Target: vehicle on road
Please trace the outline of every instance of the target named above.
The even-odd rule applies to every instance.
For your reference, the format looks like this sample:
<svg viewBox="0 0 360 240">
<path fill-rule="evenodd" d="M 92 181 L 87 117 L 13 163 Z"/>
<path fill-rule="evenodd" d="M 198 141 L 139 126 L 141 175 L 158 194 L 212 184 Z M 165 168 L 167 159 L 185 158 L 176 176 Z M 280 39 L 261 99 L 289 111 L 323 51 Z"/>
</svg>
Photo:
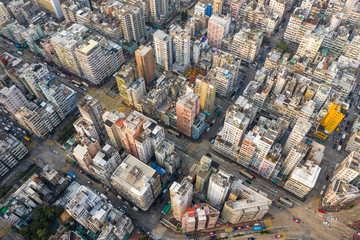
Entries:
<svg viewBox="0 0 360 240">
<path fill-rule="evenodd" d="M 261 226 L 254 226 L 253 229 L 253 231 L 259 231 L 263 230 L 263 227 Z"/>
<path fill-rule="evenodd" d="M 68 175 L 73 178 L 77 177 L 76 176 L 74 173 L 70 172 L 69 171 Z"/>
<path fill-rule="evenodd" d="M 345 133 L 342 135 L 342 139 L 345 139 L 346 138 L 346 134 Z"/>
<path fill-rule="evenodd" d="M 206 156 L 211 157 L 213 156 L 209 153 L 206 153 Z"/>
<path fill-rule="evenodd" d="M 333 147 L 333 149 L 336 149 L 337 145 L 338 144 L 334 144 Z"/>
<path fill-rule="evenodd" d="M 244 176 L 245 177 L 249 180 L 252 180 L 253 178 L 253 176 L 245 171 L 246 170 L 240 169 L 239 172 L 240 170 L 240 175 Z"/>
<path fill-rule="evenodd" d="M 246 183 L 251 184 L 251 181 L 247 180 L 245 180 Z"/>
<path fill-rule="evenodd" d="M 339 143 L 339 139 L 336 139 L 336 143 Z"/>
<path fill-rule="evenodd" d="M 209 232 L 209 235 L 215 235 L 217 233 L 215 232 Z"/>
<path fill-rule="evenodd" d="M 338 220 L 338 217 L 330 217 L 330 219 L 334 220 Z"/>
<path fill-rule="evenodd" d="M 84 173 L 83 172 L 80 168 L 79 171 L 80 173 Z"/>
<path fill-rule="evenodd" d="M 327 175 L 325 179 L 328 181 L 329 179 L 329 175 Z"/>
<path fill-rule="evenodd" d="M 240 230 L 244 228 L 245 227 L 240 226 L 236 228 L 238 229 L 236 230 Z"/>
<path fill-rule="evenodd" d="M 186 233 L 185 238 L 190 238 L 191 236 L 187 234 Z"/>
<path fill-rule="evenodd" d="M 293 218 L 293 221 L 299 224 L 300 222 L 300 220 L 296 218 Z"/>
<path fill-rule="evenodd" d="M 342 146 L 340 144 L 337 148 L 337 152 L 338 150 L 340 152 L 342 148 Z"/>
<path fill-rule="evenodd" d="M 282 198 L 284 197 L 279 197 L 278 201 L 284 205 L 290 208 L 293 207 L 294 203 L 293 205 L 293 201 L 292 203 L 289 199 Z"/>
<path fill-rule="evenodd" d="M 326 211 L 319 209 L 316 211 L 320 213 L 326 214 Z"/>
<path fill-rule="evenodd" d="M 282 238 L 282 235 L 280 234 L 276 235 L 275 234 L 275 238 Z"/>
<path fill-rule="evenodd" d="M 86 182 L 90 185 L 94 184 L 92 182 L 88 181 Z"/>
<path fill-rule="evenodd" d="M 329 226 L 331 226 L 331 223 L 327 221 L 323 221 L 323 224 Z"/>
<path fill-rule="evenodd" d="M 245 228 L 251 228 L 253 226 L 251 225 L 246 225 Z"/>
</svg>

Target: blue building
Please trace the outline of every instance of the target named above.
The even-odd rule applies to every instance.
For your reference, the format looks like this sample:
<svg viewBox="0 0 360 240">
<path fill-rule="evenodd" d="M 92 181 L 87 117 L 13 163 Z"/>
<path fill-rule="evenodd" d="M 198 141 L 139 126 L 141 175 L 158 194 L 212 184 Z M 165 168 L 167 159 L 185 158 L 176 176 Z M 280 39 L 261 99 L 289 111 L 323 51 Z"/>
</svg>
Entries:
<svg viewBox="0 0 360 240">
<path fill-rule="evenodd" d="M 199 113 L 197 117 L 196 117 L 194 122 L 192 126 L 191 133 L 191 137 L 196 140 L 199 139 L 199 138 L 207 127 L 207 124 L 205 122 L 205 114 L 203 113 Z"/>
</svg>

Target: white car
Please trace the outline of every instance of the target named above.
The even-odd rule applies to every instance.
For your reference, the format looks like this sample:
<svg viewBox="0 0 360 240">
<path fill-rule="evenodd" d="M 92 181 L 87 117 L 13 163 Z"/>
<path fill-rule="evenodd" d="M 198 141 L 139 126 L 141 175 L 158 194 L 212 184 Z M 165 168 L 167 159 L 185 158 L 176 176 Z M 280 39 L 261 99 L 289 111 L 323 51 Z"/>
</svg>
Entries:
<svg viewBox="0 0 360 240">
<path fill-rule="evenodd" d="M 323 224 L 329 226 L 331 226 L 331 223 L 327 221 L 323 221 Z"/>
<path fill-rule="evenodd" d="M 330 219 L 334 220 L 338 220 L 338 217 L 330 217 Z"/>
</svg>

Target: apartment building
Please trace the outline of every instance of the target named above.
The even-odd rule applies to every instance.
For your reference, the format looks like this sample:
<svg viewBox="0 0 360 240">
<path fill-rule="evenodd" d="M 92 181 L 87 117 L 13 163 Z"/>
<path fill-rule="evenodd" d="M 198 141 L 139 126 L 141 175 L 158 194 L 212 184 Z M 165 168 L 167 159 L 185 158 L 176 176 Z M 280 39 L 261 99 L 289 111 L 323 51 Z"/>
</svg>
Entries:
<svg viewBox="0 0 360 240">
<path fill-rule="evenodd" d="M 288 191 L 301 198 L 304 198 L 312 189 L 314 187 L 320 172 L 321 168 L 317 165 L 310 161 L 306 161 L 304 165 L 298 165 L 292 173 L 289 178 L 286 182 L 284 186 L 284 189 Z"/>
<path fill-rule="evenodd" d="M 231 184 L 231 188 L 229 198 L 225 203 L 220 217 L 233 224 L 252 221 L 259 220 L 268 212 L 271 204 L 271 200 L 249 188 L 237 181 L 235 181 Z"/>
<path fill-rule="evenodd" d="M 89 166 L 92 160 L 101 149 L 101 147 L 98 141 L 94 138 L 84 138 L 86 137 L 82 138 L 80 143 L 74 148 L 72 153 L 75 158 L 79 164 L 79 166 L 83 169 L 88 172 L 92 172 L 90 170 L 90 166 Z"/>
<path fill-rule="evenodd" d="M 84 78 L 90 82 L 95 85 L 99 85 L 106 78 L 113 75 L 114 71 L 115 73 L 125 61 L 123 55 L 122 48 L 118 45 L 112 42 L 100 38 L 98 39 L 89 39 L 80 45 L 76 49 L 76 57 L 82 70 Z"/>
<path fill-rule="evenodd" d="M 301 161 L 304 157 L 307 152 L 308 148 L 308 147 L 304 142 L 300 142 L 297 146 L 291 149 L 284 162 L 282 171 L 284 175 L 289 175 Z"/>
<path fill-rule="evenodd" d="M 173 40 L 175 59 L 174 67 L 179 69 L 180 71 L 184 72 L 188 69 L 190 68 L 190 58 L 191 54 L 190 37 L 190 32 L 186 29 L 181 29 L 180 26 L 176 25 L 172 25 L 169 30 L 170 34 L 171 37 L 172 35 Z"/>
<path fill-rule="evenodd" d="M 119 19 L 121 20 L 122 29 L 124 36 L 125 40 L 128 42 L 134 41 L 136 42 L 140 42 L 145 35 L 145 22 L 143 5 L 141 4 L 137 4 L 135 5 L 126 3 L 123 7 L 122 7 L 119 15 Z"/>
<path fill-rule="evenodd" d="M 142 112 L 142 106 L 140 102 L 142 97 L 146 94 L 146 88 L 144 79 L 141 76 L 140 78 L 133 82 L 131 84 L 127 89 L 127 93 L 129 102 L 129 105 L 134 107 L 137 110 L 141 112 Z"/>
<path fill-rule="evenodd" d="M 173 213 L 173 215 L 177 220 L 181 221 L 182 218 L 184 214 L 188 208 L 192 203 L 193 187 L 193 185 L 190 180 L 189 177 L 184 177 L 184 179 L 180 182 L 182 183 L 173 182 L 169 189 L 170 193 L 171 208 Z"/>
<path fill-rule="evenodd" d="M 191 128 L 194 122 L 197 115 L 199 114 L 200 110 L 199 97 L 193 93 L 193 91 L 189 88 L 188 88 L 186 94 L 181 97 L 178 100 L 176 104 L 177 126 L 177 130 L 185 135 L 190 137 L 191 135 Z"/>
<path fill-rule="evenodd" d="M 153 202 L 161 192 L 161 186 L 160 177 L 159 173 L 141 161 L 129 154 L 111 176 L 111 182 L 114 188 L 119 192 L 121 196 L 125 198 L 144 211 L 147 211 Z"/>
<path fill-rule="evenodd" d="M 315 32 L 307 31 L 304 35 L 301 41 L 298 49 L 296 53 L 298 55 L 301 57 L 309 57 L 309 61 L 314 61 L 316 56 L 317 55 L 320 48 L 324 39 L 324 37 L 321 33 L 317 32 Z"/>
<path fill-rule="evenodd" d="M 311 123 L 308 121 L 302 118 L 298 118 L 298 119 L 287 140 L 284 146 L 282 153 L 283 156 L 285 156 L 289 155 L 290 151 L 298 145 L 304 138 L 311 127 Z"/>
<path fill-rule="evenodd" d="M 66 212 L 85 228 L 95 233 L 99 233 L 99 239 L 107 239 L 107 237 L 117 239 L 115 238 L 122 239 L 131 234 L 134 229 L 134 227 L 131 221 L 127 216 L 117 209 L 105 199 L 96 194 L 95 192 L 86 186 L 80 185 L 70 197 L 68 204 L 65 207 Z"/>
<path fill-rule="evenodd" d="M 287 1 L 281 0 L 270 0 L 269 5 L 269 11 L 273 14 L 278 15 L 281 19 L 283 18 L 285 14 L 288 9 L 287 9 L 289 4 L 291 4 Z"/>
<path fill-rule="evenodd" d="M 216 92 L 216 87 L 217 85 L 215 79 L 213 78 L 204 77 L 200 75 L 198 75 L 195 81 L 195 94 L 200 97 L 200 107 L 202 111 L 205 111 L 210 114 L 214 111 L 214 107 Z"/>
<path fill-rule="evenodd" d="M 76 55 L 76 48 L 83 43 L 82 35 L 89 30 L 87 28 L 78 24 L 73 24 L 70 29 L 60 31 L 56 33 L 51 37 L 50 41 L 63 68 L 74 74 L 78 76 L 82 76 L 83 72 L 82 73 L 81 67 Z"/>
<path fill-rule="evenodd" d="M 360 152 L 360 130 L 356 130 L 351 136 L 347 142 L 346 149 L 344 149 L 348 152 L 352 152 L 354 151 L 356 152 Z"/>
<path fill-rule="evenodd" d="M 50 81 L 53 77 L 50 73 L 47 67 L 43 64 L 41 64 L 33 63 L 26 68 L 24 72 L 20 75 L 20 79 L 23 79 L 23 83 L 27 89 L 27 90 L 33 94 L 39 99 L 45 102 L 45 98 L 38 86 L 42 80 Z"/>
<path fill-rule="evenodd" d="M 29 107 L 30 103 L 22 93 L 19 88 L 18 88 L 14 85 L 13 85 L 9 88 L 5 86 L 0 91 L 0 103 L 4 105 L 8 111 L 14 114 L 22 107 L 25 106 L 25 107 Z"/>
<path fill-rule="evenodd" d="M 147 87 L 148 86 L 149 86 L 154 78 L 155 78 L 155 67 L 154 52 L 152 47 L 149 47 L 142 45 L 135 52 L 135 57 L 137 65 L 137 68 L 139 76 L 144 78 Z"/>
<path fill-rule="evenodd" d="M 100 141 L 99 134 L 98 134 L 96 129 L 92 122 L 82 117 L 79 117 L 73 124 L 74 127 L 78 134 L 83 137 L 87 137 L 91 138 L 92 137 L 96 139 L 98 141 Z"/>
<path fill-rule="evenodd" d="M 230 174 L 227 173 L 221 170 L 217 173 L 214 173 L 210 176 L 208 188 L 207 193 L 207 197 L 209 201 L 210 204 L 217 207 L 222 208 L 222 206 L 227 197 L 228 193 L 230 189 Z"/>
<path fill-rule="evenodd" d="M 172 37 L 161 30 L 157 30 L 153 35 L 154 40 L 154 44 L 156 61 L 157 64 L 164 67 L 166 71 L 171 71 L 173 63 L 173 45 L 172 41 L 173 41 Z"/>
<path fill-rule="evenodd" d="M 60 0 L 38 0 L 37 2 L 40 7 L 45 10 L 49 12 L 58 19 L 60 20 L 61 19 L 64 17 L 62 12 L 61 7 Z"/>
<path fill-rule="evenodd" d="M 4 3 L 2 2 L 0 2 L 0 25 L 2 25 L 6 23 L 10 18 L 10 15 Z"/>
<path fill-rule="evenodd" d="M 342 206 L 346 204 L 348 204 L 357 199 L 360 197 L 360 193 L 358 188 L 347 182 L 340 179 L 336 179 L 336 180 L 330 183 L 324 195 L 324 197 L 322 203 L 323 206 Z"/>
<path fill-rule="evenodd" d="M 219 48 L 221 47 L 221 43 L 222 39 L 226 37 L 228 35 L 230 27 L 231 20 L 230 16 L 225 16 L 214 14 L 210 17 L 208 24 L 208 34 L 207 32 L 208 40 L 208 44 L 214 47 Z"/>
<path fill-rule="evenodd" d="M 102 106 L 101 106 L 99 101 L 91 96 L 92 95 L 86 95 L 79 101 L 78 105 L 77 105 L 80 112 L 83 117 L 84 118 L 89 121 L 92 122 L 95 127 L 98 134 L 101 135 L 101 133 L 104 128 L 104 123 L 102 117 L 103 113 Z"/>
<path fill-rule="evenodd" d="M 347 45 L 344 54 L 345 56 L 353 59 L 360 60 L 360 34 L 359 34 L 355 36 L 354 36 L 350 43 Z"/>
<path fill-rule="evenodd" d="M 208 74 L 208 78 L 209 77 L 215 78 L 216 82 L 216 92 L 220 95 L 226 97 L 230 95 L 233 91 L 235 87 L 238 82 L 239 72 L 239 67 L 234 64 L 229 63 L 225 63 L 220 67 L 214 68 L 211 73 L 210 71 Z"/>
<path fill-rule="evenodd" d="M 121 127 L 125 117 L 124 115 L 117 112 L 110 112 L 106 111 L 102 116 L 107 134 L 109 137 L 110 142 L 111 146 L 112 146 L 117 149 L 121 149 L 122 148 L 122 144 L 120 134 L 120 127 Z"/>
<path fill-rule="evenodd" d="M 106 145 L 99 151 L 97 153 L 92 160 L 90 164 L 89 168 L 94 175 L 104 183 L 106 183 L 109 187 L 110 185 L 110 178 L 112 174 L 116 169 L 122 161 L 122 160 L 118 151 L 114 148 L 108 144 L 104 144 Z"/>
<path fill-rule="evenodd" d="M 268 179 L 277 173 L 279 171 L 274 171 L 280 161 L 281 154 L 280 154 L 282 149 L 280 144 L 279 143 L 275 145 L 268 151 L 268 152 L 259 166 L 258 174 L 263 177 L 267 179 Z"/>
<path fill-rule="evenodd" d="M 342 163 L 337 166 L 331 179 L 331 181 L 335 181 L 337 179 L 342 180 L 348 183 L 350 182 L 357 177 L 360 173 L 360 165 L 359 163 L 360 155 L 358 152 L 352 151 L 342 162 Z"/>
<path fill-rule="evenodd" d="M 182 229 L 187 230 L 185 231 L 190 232 L 199 231 L 205 229 L 210 229 L 215 227 L 216 223 L 218 220 L 220 213 L 219 211 L 208 204 L 204 203 L 201 203 L 189 208 L 186 211 L 182 218 L 181 223 L 182 221 Z"/>
<path fill-rule="evenodd" d="M 171 174 L 172 174 L 177 170 L 180 165 L 180 156 L 176 151 L 174 143 L 169 141 L 169 140 L 164 139 L 159 146 L 158 145 L 155 151 L 156 162 L 158 166 L 162 167 L 166 170 Z"/>
</svg>

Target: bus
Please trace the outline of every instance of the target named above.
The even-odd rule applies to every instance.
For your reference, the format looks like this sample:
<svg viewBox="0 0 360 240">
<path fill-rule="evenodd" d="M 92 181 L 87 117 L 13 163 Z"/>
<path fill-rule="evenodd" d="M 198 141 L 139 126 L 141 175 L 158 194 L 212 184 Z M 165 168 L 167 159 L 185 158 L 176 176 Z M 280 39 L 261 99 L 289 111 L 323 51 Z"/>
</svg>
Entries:
<svg viewBox="0 0 360 240">
<path fill-rule="evenodd" d="M 83 85 L 79 82 L 75 80 L 70 80 L 75 84 L 80 86 Z"/>
<path fill-rule="evenodd" d="M 171 129 L 168 129 L 168 133 L 173 135 L 177 137 L 180 137 L 180 134 L 177 132 Z"/>
<path fill-rule="evenodd" d="M 316 211 L 320 213 L 326 214 L 326 211 L 319 209 Z"/>
<path fill-rule="evenodd" d="M 24 139 L 28 141 L 30 141 L 30 139 L 26 136 L 24 136 Z"/>
<path fill-rule="evenodd" d="M 284 198 L 280 197 L 279 197 L 278 201 L 286 206 L 290 208 L 293 207 L 293 203 L 290 201 Z"/>
<path fill-rule="evenodd" d="M 248 173 L 244 170 L 240 169 L 240 174 L 245 177 L 249 180 L 252 180 L 253 178 L 253 176 Z"/>
</svg>

